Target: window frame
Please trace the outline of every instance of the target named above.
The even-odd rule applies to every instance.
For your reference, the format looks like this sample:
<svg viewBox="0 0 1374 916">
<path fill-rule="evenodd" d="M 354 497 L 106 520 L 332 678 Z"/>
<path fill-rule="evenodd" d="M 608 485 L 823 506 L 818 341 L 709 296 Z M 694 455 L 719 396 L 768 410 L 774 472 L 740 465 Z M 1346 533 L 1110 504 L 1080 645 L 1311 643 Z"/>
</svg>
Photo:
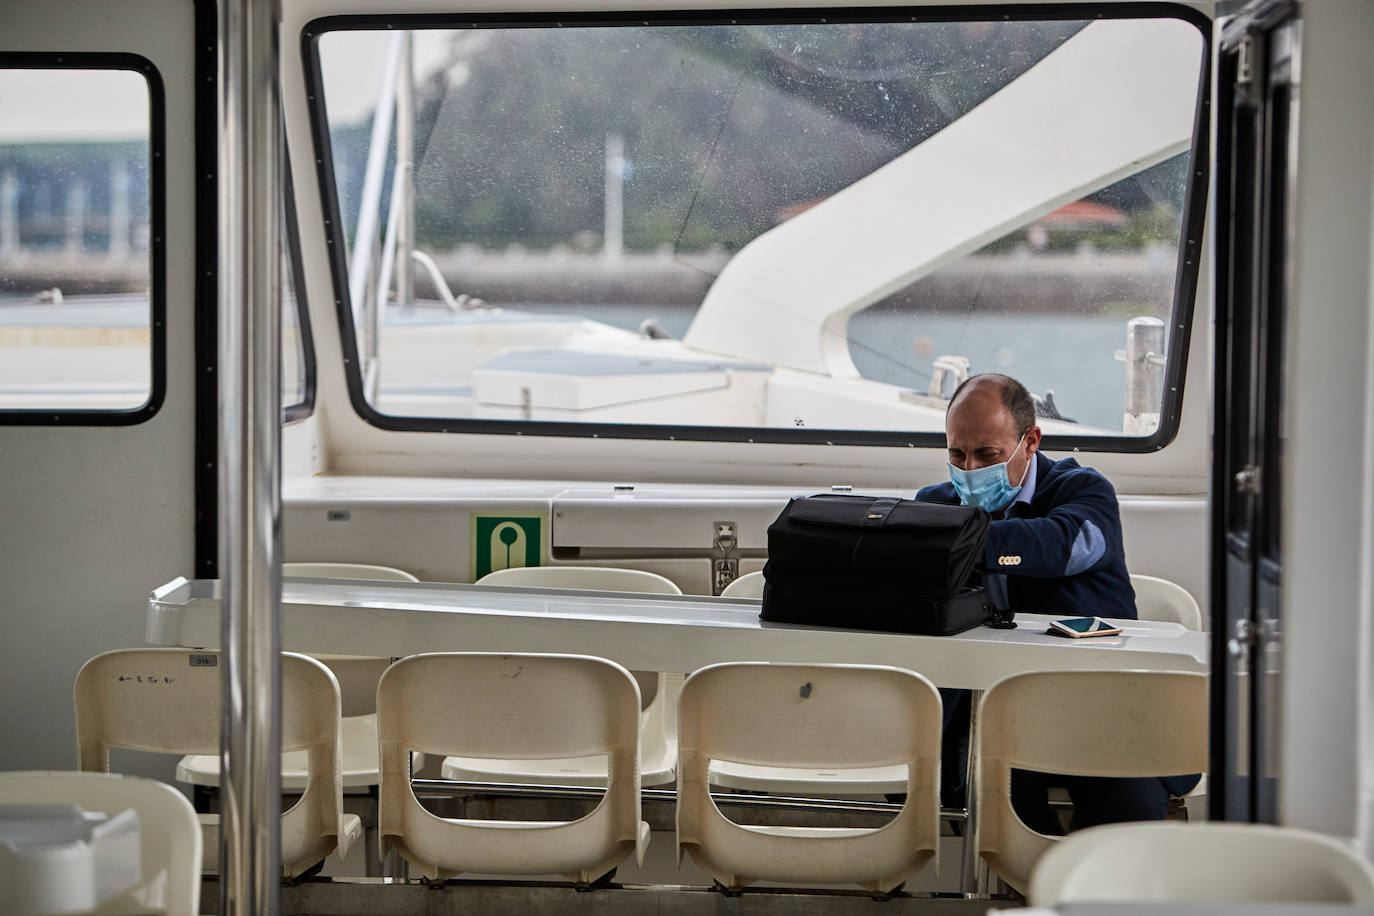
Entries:
<svg viewBox="0 0 1374 916">
<path fill-rule="evenodd" d="M 815 8 L 799 11 L 765 10 L 521 13 L 496 13 L 326 16 L 310 21 L 301 30 L 301 49 L 312 133 L 348 395 L 355 412 L 371 426 L 388 431 L 646 440 L 939 448 L 945 445 L 943 432 L 897 432 L 842 429 L 678 425 L 413 417 L 381 413 L 368 403 L 364 393 L 348 283 L 347 244 L 344 238 L 317 44 L 322 35 L 338 31 L 440 28 L 473 29 L 584 26 L 621 27 L 631 26 L 750 25 L 874 22 L 1029 21 L 1170 18 L 1197 27 L 1203 44 L 1175 275 L 1168 353 L 1159 428 L 1150 436 L 1045 435 L 1042 446 L 1053 451 L 1148 453 L 1165 448 L 1179 432 L 1207 203 L 1213 21 L 1197 10 L 1169 2 L 1117 4 L 1069 3 L 1040 6 L 1008 4 L 977 6 Z"/>
<path fill-rule="evenodd" d="M 289 155 L 284 153 L 284 237 L 291 274 L 292 290 L 295 296 L 303 375 L 301 400 L 283 406 L 281 420 L 284 426 L 310 417 L 315 409 L 317 372 L 313 335 L 311 328 L 301 247 L 298 217 L 294 194 L 294 184 L 289 163 Z"/>
<path fill-rule="evenodd" d="M 129 426 L 143 423 L 158 413 L 166 397 L 166 192 L 165 95 L 161 74 L 150 60 L 138 54 L 121 52 L 0 52 L 0 69 L 95 70 L 126 70 L 140 73 L 147 83 L 149 102 L 149 210 L 150 228 L 149 339 L 150 361 L 149 394 L 144 404 L 131 408 L 77 408 L 60 410 L 33 408 L 0 410 L 0 426 Z"/>
</svg>

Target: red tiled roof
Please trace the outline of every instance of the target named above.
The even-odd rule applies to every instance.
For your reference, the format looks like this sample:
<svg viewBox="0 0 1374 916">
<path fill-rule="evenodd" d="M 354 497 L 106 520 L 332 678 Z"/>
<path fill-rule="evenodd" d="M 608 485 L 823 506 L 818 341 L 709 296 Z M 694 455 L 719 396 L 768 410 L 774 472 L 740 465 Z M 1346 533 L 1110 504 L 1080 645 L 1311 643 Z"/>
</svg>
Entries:
<svg viewBox="0 0 1374 916">
<path fill-rule="evenodd" d="M 1037 222 L 1050 229 L 1081 228 L 1096 226 L 1122 227 L 1128 222 L 1128 216 L 1121 210 L 1102 204 L 1084 200 L 1080 200 L 1066 205 L 1040 218 Z"/>
</svg>

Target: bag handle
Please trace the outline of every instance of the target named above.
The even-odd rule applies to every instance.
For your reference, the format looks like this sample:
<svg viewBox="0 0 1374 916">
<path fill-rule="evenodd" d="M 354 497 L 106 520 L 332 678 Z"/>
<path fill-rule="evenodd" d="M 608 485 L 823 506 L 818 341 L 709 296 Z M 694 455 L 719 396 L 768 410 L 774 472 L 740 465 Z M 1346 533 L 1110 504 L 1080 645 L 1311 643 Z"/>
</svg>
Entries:
<svg viewBox="0 0 1374 916">
<path fill-rule="evenodd" d="M 867 511 L 861 523 L 861 527 L 871 527 L 882 526 L 887 520 L 891 513 L 901 501 L 898 497 L 881 497 L 876 499 Z"/>
</svg>

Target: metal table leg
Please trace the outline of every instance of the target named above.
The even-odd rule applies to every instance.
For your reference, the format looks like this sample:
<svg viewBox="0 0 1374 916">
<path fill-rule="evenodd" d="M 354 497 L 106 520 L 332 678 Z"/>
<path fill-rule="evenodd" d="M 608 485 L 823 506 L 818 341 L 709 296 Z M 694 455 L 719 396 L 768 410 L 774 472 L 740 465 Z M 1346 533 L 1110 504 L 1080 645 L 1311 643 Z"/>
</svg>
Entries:
<svg viewBox="0 0 1374 916">
<path fill-rule="evenodd" d="M 976 767 L 979 708 L 983 690 L 970 690 L 969 734 L 966 763 L 966 820 L 964 825 L 961 867 L 961 890 L 966 897 L 987 897 L 987 873 L 978 856 L 976 831 L 977 819 Z"/>
</svg>

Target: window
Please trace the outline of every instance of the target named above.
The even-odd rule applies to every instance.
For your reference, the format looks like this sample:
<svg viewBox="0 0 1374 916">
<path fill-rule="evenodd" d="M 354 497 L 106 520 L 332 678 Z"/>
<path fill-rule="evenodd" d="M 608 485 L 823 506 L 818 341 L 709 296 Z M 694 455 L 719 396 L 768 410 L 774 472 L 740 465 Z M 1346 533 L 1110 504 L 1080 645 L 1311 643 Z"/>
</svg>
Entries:
<svg viewBox="0 0 1374 916">
<path fill-rule="evenodd" d="M 0 412 L 5 422 L 136 422 L 152 414 L 161 398 L 162 320 L 159 294 L 161 234 L 160 179 L 160 85 L 150 63 L 130 55 L 10 55 L 0 58 Z"/>
<path fill-rule="evenodd" d="M 539 23 L 326 20 L 307 28 L 305 49 L 314 68 L 317 139 L 328 151 L 322 178 L 332 214 L 341 321 L 355 348 L 351 384 L 355 406 L 375 424 L 403 428 L 698 438 L 905 443 L 942 431 L 945 400 L 963 374 L 994 370 L 1019 377 L 1040 398 L 1046 434 L 1095 447 L 1147 450 L 1171 438 L 1179 396 L 1189 317 L 1205 181 L 1198 179 L 1199 93 L 1206 53 L 1205 21 L 1189 19 L 780 22 L 654 20 Z"/>
</svg>

